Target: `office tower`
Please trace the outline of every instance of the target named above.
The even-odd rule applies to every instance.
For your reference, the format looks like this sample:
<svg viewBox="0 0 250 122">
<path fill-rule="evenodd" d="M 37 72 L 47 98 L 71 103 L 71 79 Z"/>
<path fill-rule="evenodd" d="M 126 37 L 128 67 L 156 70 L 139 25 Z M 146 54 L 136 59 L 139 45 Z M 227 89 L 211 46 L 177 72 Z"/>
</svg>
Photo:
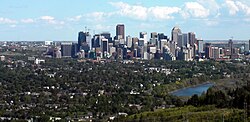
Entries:
<svg viewBox="0 0 250 122">
<path fill-rule="evenodd" d="M 180 34 L 176 34 L 178 35 L 177 38 L 178 39 L 177 42 L 177 47 L 178 47 L 182 48 L 184 45 L 183 39 L 183 35 L 179 33 Z M 174 40 L 173 42 L 175 42 Z"/>
<path fill-rule="evenodd" d="M 163 39 L 168 40 L 168 37 L 163 34 L 165 33 L 158 33 L 157 47 L 159 49 L 161 49 L 161 43 L 159 42 Z M 162 51 L 163 50 L 161 50 L 161 51 Z"/>
<path fill-rule="evenodd" d="M 108 47 L 108 39 L 105 39 L 105 38 L 101 40 L 102 44 L 101 42 L 102 53 L 104 54 L 107 53 L 109 48 Z"/>
<path fill-rule="evenodd" d="M 220 57 L 220 51 L 219 47 L 212 47 L 212 58 L 215 59 L 219 59 Z"/>
<path fill-rule="evenodd" d="M 140 32 L 140 37 L 139 35 L 140 39 L 142 39 L 144 42 L 143 46 L 147 46 L 148 41 L 147 38 L 147 32 Z"/>
<path fill-rule="evenodd" d="M 158 37 L 158 33 L 154 32 L 152 32 L 151 35 L 150 43 L 154 45 L 157 45 Z"/>
<path fill-rule="evenodd" d="M 188 34 L 184 33 L 182 34 L 183 38 L 182 36 L 183 42 L 182 40 L 183 44 L 182 46 L 188 47 L 186 46 L 189 44 L 188 39 Z"/>
<path fill-rule="evenodd" d="M 203 40 L 199 39 L 198 41 L 197 39 L 198 47 L 198 53 L 200 53 L 204 51 L 203 46 Z"/>
<path fill-rule="evenodd" d="M 138 46 L 139 39 L 137 37 L 133 37 L 132 40 L 133 45 L 133 49 L 136 49 Z"/>
<path fill-rule="evenodd" d="M 91 40 L 91 36 L 89 32 L 79 32 L 78 37 L 78 51 L 82 50 L 81 49 L 81 46 L 84 44 L 88 44 L 89 47 L 92 48 Z"/>
<path fill-rule="evenodd" d="M 138 46 L 139 46 L 143 47 L 144 45 L 144 39 L 140 38 L 138 41 Z"/>
<path fill-rule="evenodd" d="M 187 54 L 187 61 L 192 61 L 194 56 L 194 50 L 192 46 L 189 45 L 191 44 L 187 44 L 186 48 L 188 53 Z"/>
<path fill-rule="evenodd" d="M 116 38 L 117 40 L 121 39 L 125 39 L 125 28 L 124 24 L 118 24 L 116 27 Z"/>
<path fill-rule="evenodd" d="M 112 38 L 110 33 L 108 32 L 105 32 L 101 33 L 101 36 L 107 39 L 108 39 L 108 43 L 112 43 Z"/>
<path fill-rule="evenodd" d="M 195 33 L 193 32 L 189 32 L 188 35 L 188 43 L 192 46 L 194 46 L 195 42 L 196 44 L 196 40 Z"/>
<path fill-rule="evenodd" d="M 228 43 L 228 46 L 230 50 L 230 57 L 232 57 L 233 53 L 233 40 L 231 38 Z"/>
<path fill-rule="evenodd" d="M 83 42 L 85 41 L 84 36 L 85 35 L 84 32 L 82 32 L 82 31 L 78 33 L 78 43 L 79 47 L 80 47 Z M 79 48 L 79 49 L 80 49 L 81 48 Z"/>
<path fill-rule="evenodd" d="M 177 43 L 178 41 L 178 35 L 182 33 L 180 28 L 178 27 L 174 27 L 172 30 L 172 39 L 171 40 Z"/>
<path fill-rule="evenodd" d="M 126 39 L 126 44 L 128 48 L 132 48 L 132 43 L 133 45 L 132 38 L 131 36 L 127 36 Z"/>
<path fill-rule="evenodd" d="M 170 45 L 169 43 L 170 47 L 169 45 L 170 49 L 170 51 L 175 57 L 176 55 L 176 50 L 177 46 L 176 42 L 170 41 Z"/>
<path fill-rule="evenodd" d="M 91 43 L 93 49 L 94 48 L 100 47 L 101 43 L 102 36 L 99 34 L 95 34 L 92 40 L 92 45 Z"/>
<path fill-rule="evenodd" d="M 127 46 L 124 46 L 123 50 L 122 48 L 123 54 L 122 52 L 123 59 L 127 59 L 127 53 L 128 51 Z"/>
<path fill-rule="evenodd" d="M 168 40 L 166 39 L 161 39 L 160 42 L 160 49 L 162 54 L 163 52 L 163 48 L 166 46 L 168 46 Z"/>
<path fill-rule="evenodd" d="M 72 45 L 72 49 L 71 54 L 72 58 L 76 58 L 77 56 L 78 48 L 78 44 L 77 43 L 73 43 Z"/>
<path fill-rule="evenodd" d="M 61 51 L 62 57 L 71 57 L 72 47 L 72 43 L 68 42 L 65 42 L 61 43 Z"/>
<path fill-rule="evenodd" d="M 205 56 L 208 60 L 209 59 L 212 57 L 212 50 L 211 43 L 206 43 L 205 46 Z"/>
</svg>

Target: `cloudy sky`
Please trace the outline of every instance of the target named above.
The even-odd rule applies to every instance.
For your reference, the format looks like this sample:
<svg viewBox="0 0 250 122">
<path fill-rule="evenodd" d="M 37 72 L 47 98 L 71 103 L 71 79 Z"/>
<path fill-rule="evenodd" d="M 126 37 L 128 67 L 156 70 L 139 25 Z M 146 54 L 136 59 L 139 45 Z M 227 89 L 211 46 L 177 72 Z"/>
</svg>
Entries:
<svg viewBox="0 0 250 122">
<path fill-rule="evenodd" d="M 119 23 L 124 23 L 126 27 L 126 35 L 137 36 L 141 31 L 152 32 L 162 32 L 169 36 L 172 28 L 175 26 L 179 26 L 182 30 L 182 32 L 196 32 L 198 37 L 207 40 L 213 40 L 217 39 L 222 40 L 226 40 L 233 36 L 235 39 L 244 40 L 250 39 L 250 0 L 122 0 L 52 0 L 0 0 L 0 40 L 58 40 L 73 41 L 77 40 L 77 33 L 82 30 L 84 30 L 86 25 L 89 28 L 91 33 L 111 32 L 113 37 L 115 33 L 115 26 Z"/>
</svg>

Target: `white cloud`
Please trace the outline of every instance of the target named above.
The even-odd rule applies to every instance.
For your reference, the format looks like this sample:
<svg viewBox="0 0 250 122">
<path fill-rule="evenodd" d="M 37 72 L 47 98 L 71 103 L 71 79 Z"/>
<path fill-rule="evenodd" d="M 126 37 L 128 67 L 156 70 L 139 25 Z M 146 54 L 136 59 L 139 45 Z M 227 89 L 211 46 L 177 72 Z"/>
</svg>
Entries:
<svg viewBox="0 0 250 122">
<path fill-rule="evenodd" d="M 122 2 L 111 2 L 110 4 L 120 10 L 117 13 L 117 14 L 135 19 L 144 20 L 151 18 L 155 20 L 155 19 L 159 20 L 163 20 L 175 18 L 171 14 L 178 13 L 181 9 L 177 7 L 156 6 L 154 7 L 149 7 L 149 8 L 139 5 L 130 5 L 126 3 Z"/>
<path fill-rule="evenodd" d="M 182 16 L 185 18 L 193 17 L 200 18 L 205 18 L 209 16 L 210 15 L 210 11 L 211 10 L 207 9 L 199 3 L 197 2 L 186 2 L 184 6 L 184 9 L 182 11 Z"/>
<path fill-rule="evenodd" d="M 33 19 L 29 18 L 27 19 L 22 19 L 21 22 L 24 23 L 34 23 L 36 21 Z"/>
<path fill-rule="evenodd" d="M 230 16 L 231 15 L 235 15 L 239 12 L 241 12 L 247 16 L 250 16 L 250 6 L 249 6 L 246 4 L 240 1 L 232 0 L 226 0 L 225 3 L 225 5 L 229 11 Z"/>
<path fill-rule="evenodd" d="M 77 16 L 70 18 L 67 19 L 70 21 L 78 21 L 84 16 L 80 15 L 77 15 Z"/>
<path fill-rule="evenodd" d="M 111 2 L 110 4 L 115 7 L 119 9 L 118 14 L 122 15 L 123 16 L 127 16 L 132 18 L 144 20 L 147 19 L 148 15 L 147 10 L 147 8 L 142 6 L 136 5 L 130 5 L 126 3 L 122 2 Z"/>
<path fill-rule="evenodd" d="M 235 3 L 238 7 L 239 9 L 243 11 L 246 15 L 250 15 L 250 6 L 247 5 L 242 3 L 243 2 L 237 1 Z"/>
<path fill-rule="evenodd" d="M 226 0 L 225 3 L 225 5 L 228 7 L 229 11 L 230 16 L 231 15 L 235 15 L 239 10 L 238 6 L 236 5 L 234 1 L 230 0 Z"/>
<path fill-rule="evenodd" d="M 19 23 L 15 20 L 14 20 L 7 18 L 2 18 L 1 16 L 0 20 L 0 24 L 14 24 Z"/>
<path fill-rule="evenodd" d="M 213 17 L 218 17 L 222 14 L 220 12 L 221 6 L 215 1 L 217 0 L 198 0 L 196 1 L 205 7 L 205 8 L 209 9 L 210 15 L 215 16 Z"/>
<path fill-rule="evenodd" d="M 148 9 L 148 12 L 153 15 L 156 19 L 161 19 L 163 20 L 175 18 L 172 16 L 172 14 L 177 13 L 181 10 L 180 8 L 176 7 L 163 7 L 155 6 L 157 7 L 152 7 Z"/>
<path fill-rule="evenodd" d="M 108 13 L 102 12 L 94 12 L 84 15 L 88 21 L 97 21 L 98 22 L 106 20 L 104 19 L 107 18 L 115 14 L 115 12 L 106 12 Z"/>
<path fill-rule="evenodd" d="M 51 16 L 42 16 L 40 17 L 42 20 L 51 21 L 55 19 L 55 18 Z"/>
<path fill-rule="evenodd" d="M 55 17 L 49 16 L 41 16 L 40 19 L 41 20 L 46 22 L 50 24 L 63 25 L 66 23 L 63 21 L 59 21 L 54 18 Z"/>
</svg>

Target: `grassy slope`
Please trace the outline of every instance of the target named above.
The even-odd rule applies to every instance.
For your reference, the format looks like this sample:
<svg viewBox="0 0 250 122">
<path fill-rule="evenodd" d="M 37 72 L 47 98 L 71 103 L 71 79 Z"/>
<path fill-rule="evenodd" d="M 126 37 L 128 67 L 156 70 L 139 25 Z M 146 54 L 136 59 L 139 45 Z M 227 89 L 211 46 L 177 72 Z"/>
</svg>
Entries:
<svg viewBox="0 0 250 122">
<path fill-rule="evenodd" d="M 144 112 L 140 114 L 137 114 L 129 116 L 125 118 L 121 118 L 117 121 L 141 121 L 146 122 L 168 121 L 175 121 L 173 122 L 180 121 L 187 121 L 191 122 L 204 121 L 223 121 L 223 117 L 225 121 L 243 121 L 244 119 L 244 112 L 243 110 L 235 109 L 220 109 L 216 108 L 213 106 L 205 106 L 199 107 L 187 106 L 185 107 L 176 108 L 164 109 L 160 109 L 153 112 Z"/>
</svg>

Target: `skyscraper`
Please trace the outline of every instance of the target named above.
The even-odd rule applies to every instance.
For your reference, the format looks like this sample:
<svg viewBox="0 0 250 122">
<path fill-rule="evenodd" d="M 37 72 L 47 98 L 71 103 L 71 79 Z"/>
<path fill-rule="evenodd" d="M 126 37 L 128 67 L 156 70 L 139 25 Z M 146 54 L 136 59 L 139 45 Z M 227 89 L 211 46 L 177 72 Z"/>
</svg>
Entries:
<svg viewBox="0 0 250 122">
<path fill-rule="evenodd" d="M 228 43 L 228 47 L 230 48 L 230 57 L 232 57 L 233 53 L 233 40 L 231 38 Z"/>
<path fill-rule="evenodd" d="M 92 48 L 91 41 L 91 34 L 90 36 L 89 32 L 79 32 L 78 37 L 78 51 L 82 50 L 81 49 L 81 46 L 85 45 L 83 44 L 88 44 L 89 47 Z"/>
<path fill-rule="evenodd" d="M 201 40 L 197 40 L 198 46 L 198 53 L 199 53 L 203 52 L 204 48 L 203 47 L 203 40 L 199 39 Z"/>
<path fill-rule="evenodd" d="M 183 46 L 187 47 L 188 43 L 189 45 L 188 38 L 188 34 L 186 33 L 181 34 L 183 35 L 183 39 L 182 37 L 183 41 Z"/>
<path fill-rule="evenodd" d="M 121 39 L 125 39 L 125 28 L 124 24 L 118 24 L 116 27 L 116 38 L 117 40 Z"/>
<path fill-rule="evenodd" d="M 156 32 L 152 32 L 151 35 L 150 43 L 154 45 L 157 45 L 158 35 L 158 33 Z"/>
<path fill-rule="evenodd" d="M 194 46 L 194 43 L 196 43 L 196 39 L 195 34 L 194 32 L 189 32 L 188 35 L 188 43 L 192 46 Z"/>
<path fill-rule="evenodd" d="M 147 32 L 140 32 L 139 37 L 140 35 L 140 40 L 143 40 L 144 42 L 143 46 L 147 46 L 148 41 L 147 38 Z"/>
<path fill-rule="evenodd" d="M 182 33 L 180 28 L 178 27 L 174 27 L 172 30 L 172 41 L 176 42 L 177 44 L 178 40 L 178 34 L 181 34 Z"/>
<path fill-rule="evenodd" d="M 128 48 L 132 48 L 132 37 L 131 36 L 127 36 L 126 39 L 126 44 Z"/>
<path fill-rule="evenodd" d="M 180 33 L 178 33 L 177 36 L 177 47 L 178 47 L 182 48 L 184 45 L 183 39 L 183 35 Z M 175 42 L 174 40 L 173 42 Z"/>
<path fill-rule="evenodd" d="M 101 35 L 102 36 L 107 39 L 108 39 L 108 42 L 111 43 L 112 43 L 112 41 L 111 34 L 108 32 L 105 32 L 101 33 Z"/>
<path fill-rule="evenodd" d="M 105 38 L 101 40 L 101 45 L 103 55 L 104 54 L 108 52 L 108 39 L 105 39 Z"/>
<path fill-rule="evenodd" d="M 67 42 L 63 42 L 62 44 L 61 42 L 61 51 L 62 57 L 71 57 L 71 56 L 72 52 L 71 54 L 72 50 L 72 43 Z"/>
</svg>

